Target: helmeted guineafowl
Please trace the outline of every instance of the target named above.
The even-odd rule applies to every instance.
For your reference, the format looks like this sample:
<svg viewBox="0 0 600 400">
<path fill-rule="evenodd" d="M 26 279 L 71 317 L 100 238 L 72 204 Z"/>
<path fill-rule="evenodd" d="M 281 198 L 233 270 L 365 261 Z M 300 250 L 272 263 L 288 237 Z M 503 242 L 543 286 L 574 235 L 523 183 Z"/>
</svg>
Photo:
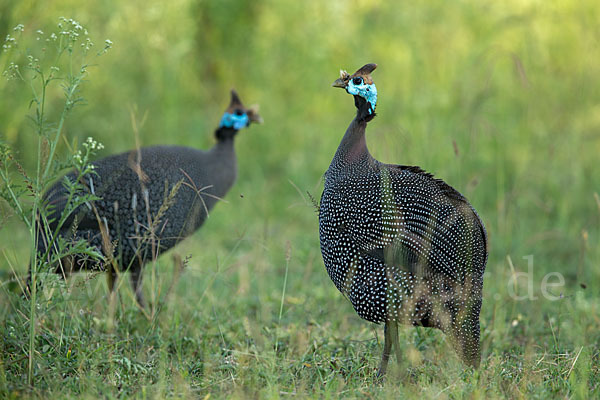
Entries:
<svg viewBox="0 0 600 400">
<path fill-rule="evenodd" d="M 480 360 L 479 337 L 480 333 L 479 316 L 481 307 L 483 275 L 487 259 L 487 238 L 485 229 L 476 211 L 458 191 L 418 167 L 386 164 L 376 161 L 368 152 L 365 136 L 366 125 L 375 117 L 377 90 L 370 75 L 377 65 L 368 63 L 351 76 L 344 70 L 332 86 L 342 88 L 354 96 L 357 115 L 350 124 L 325 175 L 325 183 L 320 203 L 319 224 L 321 250 L 327 271 L 336 286 L 351 302 L 359 316 L 372 322 L 385 324 L 385 341 L 378 376 L 384 376 L 393 346 L 399 361 L 398 324 L 439 328 L 446 334 L 465 363 L 478 367 Z"/>
<path fill-rule="evenodd" d="M 55 236 L 40 233 L 37 247 L 38 255 L 51 259 L 53 247 L 57 245 L 57 236 L 62 236 L 66 241 L 83 238 L 103 254 L 107 260 L 111 273 L 109 283 L 112 291 L 116 272 L 110 266 L 117 266 L 120 271 L 130 270 L 132 283 L 138 303 L 143 306 L 144 302 L 141 289 L 143 265 L 172 247 L 198 229 L 206 219 L 208 211 L 231 189 L 237 174 L 237 164 L 234 143 L 235 136 L 239 130 L 261 120 L 256 109 L 244 107 L 236 92 L 232 90 L 230 104 L 223 116 L 215 133 L 217 143 L 208 151 L 178 146 L 154 146 L 110 156 L 94 162 L 94 172 L 81 178 L 85 190 L 101 198 L 74 210 Z M 65 210 L 68 192 L 64 183 L 65 178 L 72 181 L 79 178 L 72 172 L 57 182 L 46 192 L 45 197 L 49 212 L 49 232 L 56 232 L 59 219 Z M 56 272 L 66 276 L 73 271 L 101 267 L 82 256 L 64 257 L 56 266 Z"/>
</svg>

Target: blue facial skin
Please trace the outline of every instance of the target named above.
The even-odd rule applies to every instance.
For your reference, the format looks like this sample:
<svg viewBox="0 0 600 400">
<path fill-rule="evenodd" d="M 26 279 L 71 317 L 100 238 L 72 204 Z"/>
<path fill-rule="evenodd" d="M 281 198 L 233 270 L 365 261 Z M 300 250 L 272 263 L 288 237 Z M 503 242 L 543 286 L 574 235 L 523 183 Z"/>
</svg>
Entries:
<svg viewBox="0 0 600 400">
<path fill-rule="evenodd" d="M 236 130 L 239 130 L 249 125 L 249 118 L 246 113 L 239 115 L 234 114 L 226 112 L 221 119 L 219 127 L 232 128 Z"/>
<path fill-rule="evenodd" d="M 370 103 L 369 114 L 373 114 L 376 106 L 377 100 L 377 90 L 375 84 L 366 84 L 361 76 L 357 78 L 350 79 L 346 88 L 347 93 L 360 96 Z M 360 79 L 360 84 L 355 84 L 353 80 Z"/>
</svg>

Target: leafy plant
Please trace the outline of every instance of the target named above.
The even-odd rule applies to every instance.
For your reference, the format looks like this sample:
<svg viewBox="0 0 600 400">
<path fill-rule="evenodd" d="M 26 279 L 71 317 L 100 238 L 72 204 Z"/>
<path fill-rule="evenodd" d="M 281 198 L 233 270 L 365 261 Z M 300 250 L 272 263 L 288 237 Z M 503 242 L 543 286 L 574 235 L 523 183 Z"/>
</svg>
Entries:
<svg viewBox="0 0 600 400">
<path fill-rule="evenodd" d="M 14 212 L 27 227 L 30 240 L 30 273 L 25 291 L 29 302 L 29 316 L 28 383 L 34 385 L 36 317 L 41 310 L 37 289 L 40 273 L 48 270 L 66 257 L 75 254 L 84 254 L 98 261 L 102 260 L 102 255 L 83 240 L 75 240 L 71 243 L 52 239 L 45 246 L 45 254 L 38 254 L 38 242 L 44 238 L 54 238 L 56 233 L 65 223 L 70 212 L 96 198 L 86 190 L 81 178 L 95 172 L 89 158 L 103 146 L 89 137 L 80 150 L 74 141 L 69 147 L 70 152 L 63 158 L 58 156 L 57 149 L 61 141 L 67 142 L 64 137 L 65 121 L 76 106 L 86 103 L 81 94 L 81 87 L 87 78 L 90 62 L 110 49 L 112 42 L 108 39 L 99 51 L 93 52 L 95 46 L 85 28 L 75 20 L 60 17 L 56 32 L 46 34 L 40 30 L 35 31 L 35 41 L 25 36 L 25 26 L 19 23 L 6 38 L 2 49 L 12 58 L 2 76 L 29 89 L 33 98 L 29 104 L 31 111 L 29 117 L 37 138 L 37 164 L 33 176 L 26 172 L 7 143 L 0 143 L 0 178 L 3 183 L 0 194 Z M 56 222 L 44 200 L 45 189 L 66 168 L 74 168 L 78 179 L 63 179 L 68 195 L 65 211 Z M 56 86 L 61 87 L 64 95 L 62 110 L 57 121 L 48 119 L 49 96 Z M 27 46 L 21 46 L 21 40 L 26 42 Z"/>
</svg>

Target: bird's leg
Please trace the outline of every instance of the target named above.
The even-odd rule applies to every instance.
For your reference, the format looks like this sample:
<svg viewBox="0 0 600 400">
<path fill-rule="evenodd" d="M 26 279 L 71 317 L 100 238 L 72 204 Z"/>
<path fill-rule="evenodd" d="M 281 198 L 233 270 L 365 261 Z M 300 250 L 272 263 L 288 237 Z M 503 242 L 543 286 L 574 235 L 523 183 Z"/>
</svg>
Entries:
<svg viewBox="0 0 600 400">
<path fill-rule="evenodd" d="M 142 268 L 132 268 L 130 278 L 132 287 L 135 293 L 136 299 L 138 304 L 141 308 L 145 308 L 146 303 L 142 291 L 142 283 L 143 279 L 142 272 Z"/>
<path fill-rule="evenodd" d="M 75 256 L 67 256 L 59 259 L 58 265 L 56 269 L 56 273 L 66 281 L 69 276 L 74 272 L 75 268 Z"/>
<path fill-rule="evenodd" d="M 390 354 L 392 349 L 393 342 L 391 336 L 391 332 L 393 329 L 391 325 L 395 326 L 396 322 L 394 321 L 389 321 L 385 323 L 384 330 L 384 347 L 382 356 L 379 368 L 377 375 L 378 378 L 382 378 L 386 372 Z M 396 332 L 397 334 L 397 327 Z"/>
<path fill-rule="evenodd" d="M 29 269 L 24 290 L 23 291 L 23 295 L 26 300 L 31 298 L 32 288 L 32 279 L 33 281 L 32 272 L 32 268 L 31 264 L 32 262 L 30 259 Z"/>
<path fill-rule="evenodd" d="M 111 316 L 113 312 L 117 296 L 117 291 L 118 287 L 115 285 L 120 275 L 120 273 L 116 263 L 108 263 L 106 270 L 107 284 L 109 291 L 109 301 L 111 312 Z"/>
<path fill-rule="evenodd" d="M 112 268 L 110 266 L 107 272 L 107 283 L 111 296 L 114 291 L 114 289 L 116 278 L 116 274 Z"/>
<path fill-rule="evenodd" d="M 397 320 L 392 322 L 390 337 L 391 335 L 392 344 L 392 348 L 395 348 L 395 350 L 397 362 L 399 365 L 401 362 L 402 356 L 400 350 L 399 342 L 398 329 L 398 324 Z"/>
</svg>

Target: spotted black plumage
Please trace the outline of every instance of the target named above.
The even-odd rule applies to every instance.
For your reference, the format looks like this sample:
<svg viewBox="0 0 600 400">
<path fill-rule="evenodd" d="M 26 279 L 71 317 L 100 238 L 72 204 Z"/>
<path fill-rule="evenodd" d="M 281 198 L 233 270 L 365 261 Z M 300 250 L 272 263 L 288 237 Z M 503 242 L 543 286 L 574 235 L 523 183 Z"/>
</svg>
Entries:
<svg viewBox="0 0 600 400">
<path fill-rule="evenodd" d="M 228 191 L 236 180 L 237 164 L 234 148 L 234 139 L 238 130 L 249 125 L 251 121 L 261 121 L 255 110 L 245 108 L 233 90 L 231 103 L 215 133 L 218 142 L 208 151 L 176 146 L 154 146 L 110 156 L 93 163 L 94 172 L 80 178 L 73 172 L 56 182 L 45 194 L 45 201 L 48 206 L 51 231 L 56 231 L 58 222 L 67 205 L 68 191 L 65 186 L 64 179 L 80 179 L 86 191 L 101 198 L 75 209 L 57 233 L 68 241 L 84 239 L 104 255 L 106 259 L 115 261 L 120 271 L 129 270 L 139 304 L 144 304 L 141 289 L 141 269 L 145 263 L 156 258 L 195 231 L 203 224 L 208 212 Z M 102 267 L 81 256 L 60 261 L 55 272 L 66 275 L 75 270 Z M 38 243 L 38 254 L 43 255 L 48 247 L 57 244 L 47 235 L 41 234 Z M 106 229 L 107 235 L 103 235 L 101 227 Z M 48 252 L 47 256 L 50 260 L 52 253 Z"/>
<path fill-rule="evenodd" d="M 398 354 L 397 323 L 439 328 L 446 333 L 465 362 L 477 367 L 480 358 L 479 341 L 479 319 L 484 271 L 487 258 L 485 229 L 477 213 L 463 196 L 450 186 L 417 167 L 383 164 L 370 155 L 366 145 L 365 134 L 367 123 L 373 119 L 375 104 L 371 104 L 359 95 L 354 95 L 357 115 L 348 128 L 326 173 L 319 214 L 321 250 L 327 271 L 337 288 L 348 297 L 359 316 L 369 321 L 386 324 L 386 338 L 379 374 L 384 375 L 393 343 Z M 375 64 L 368 64 L 351 76 L 345 72 L 333 85 L 342 88 L 357 75 L 373 85 L 370 74 L 375 68 Z"/>
</svg>

